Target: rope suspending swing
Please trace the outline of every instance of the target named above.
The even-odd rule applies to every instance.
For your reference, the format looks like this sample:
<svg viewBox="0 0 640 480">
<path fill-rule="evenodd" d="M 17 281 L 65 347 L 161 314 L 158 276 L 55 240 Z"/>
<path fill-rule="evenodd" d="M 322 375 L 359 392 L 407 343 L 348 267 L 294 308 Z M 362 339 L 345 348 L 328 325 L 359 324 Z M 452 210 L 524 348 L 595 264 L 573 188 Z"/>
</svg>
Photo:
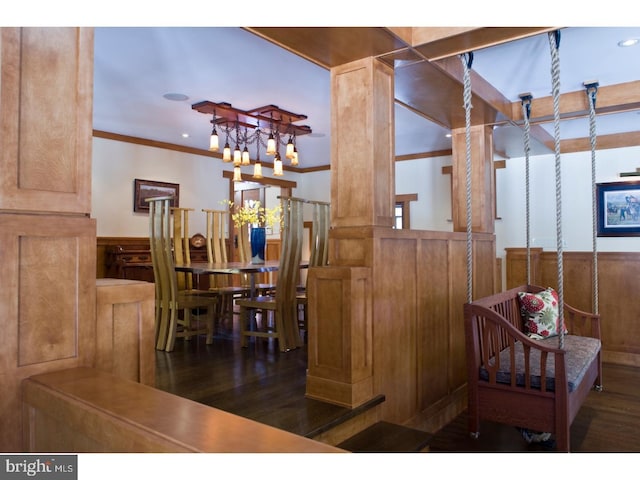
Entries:
<svg viewBox="0 0 640 480">
<path fill-rule="evenodd" d="M 465 119 L 466 160 L 466 205 L 467 261 L 467 300 L 469 303 L 473 301 L 473 264 L 472 231 L 472 204 L 471 200 L 472 188 L 471 135 L 471 90 L 470 71 L 473 61 L 473 51 L 460 56 L 464 72 L 464 97 Z"/>
<path fill-rule="evenodd" d="M 557 265 L 558 269 L 557 276 L 558 309 L 559 315 L 557 328 L 559 334 L 558 347 L 562 349 L 564 346 L 564 309 L 563 286 L 563 247 L 562 224 L 561 178 L 560 145 L 560 110 L 559 106 L 560 92 L 560 82 L 559 55 L 560 31 L 555 31 L 548 34 L 551 56 L 551 67 L 552 85 L 554 128 L 555 172 L 556 201 Z"/>
<path fill-rule="evenodd" d="M 592 236 L 593 258 L 593 276 L 592 280 L 593 290 L 593 312 L 599 314 L 598 297 L 598 270 L 597 247 L 597 202 L 596 179 L 596 119 L 595 108 L 597 91 L 599 86 L 598 82 L 584 82 L 589 103 L 589 119 L 590 133 L 591 155 L 592 212 Z"/>
<path fill-rule="evenodd" d="M 525 163 L 525 187 L 526 197 L 525 201 L 526 217 L 526 271 L 527 285 L 531 285 L 531 279 L 530 236 L 530 119 L 532 94 L 520 94 L 522 105 L 522 111 L 524 122 L 524 141 Z"/>
</svg>

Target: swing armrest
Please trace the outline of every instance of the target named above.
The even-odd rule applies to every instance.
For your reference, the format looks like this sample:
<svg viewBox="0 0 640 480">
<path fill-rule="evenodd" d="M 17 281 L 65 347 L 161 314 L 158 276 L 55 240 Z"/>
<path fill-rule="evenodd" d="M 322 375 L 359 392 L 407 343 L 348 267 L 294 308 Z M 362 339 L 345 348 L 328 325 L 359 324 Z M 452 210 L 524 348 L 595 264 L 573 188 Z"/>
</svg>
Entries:
<svg viewBox="0 0 640 480">
<path fill-rule="evenodd" d="M 594 313 L 583 311 L 565 303 L 564 306 L 564 317 L 565 325 L 569 332 L 574 335 L 586 336 L 599 339 L 601 340 L 601 334 L 600 315 Z"/>
</svg>

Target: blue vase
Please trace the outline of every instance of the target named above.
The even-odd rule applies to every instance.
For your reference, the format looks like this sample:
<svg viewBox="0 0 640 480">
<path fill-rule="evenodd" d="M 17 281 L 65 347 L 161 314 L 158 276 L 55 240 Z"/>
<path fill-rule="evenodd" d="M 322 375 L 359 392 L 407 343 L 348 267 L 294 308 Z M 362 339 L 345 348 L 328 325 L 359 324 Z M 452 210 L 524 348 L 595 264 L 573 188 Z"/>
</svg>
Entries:
<svg viewBox="0 0 640 480">
<path fill-rule="evenodd" d="M 265 264 L 266 231 L 265 227 L 252 227 L 251 230 L 250 240 L 251 250 L 251 263 L 256 264 Z"/>
</svg>

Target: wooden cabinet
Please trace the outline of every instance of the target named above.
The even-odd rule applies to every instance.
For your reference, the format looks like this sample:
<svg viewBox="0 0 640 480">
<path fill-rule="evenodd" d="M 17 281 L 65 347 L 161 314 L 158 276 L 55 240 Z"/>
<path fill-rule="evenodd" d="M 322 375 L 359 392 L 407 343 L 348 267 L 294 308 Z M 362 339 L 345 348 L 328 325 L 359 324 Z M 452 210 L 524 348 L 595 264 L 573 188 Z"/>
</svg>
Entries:
<svg viewBox="0 0 640 480">
<path fill-rule="evenodd" d="M 135 280 L 140 280 L 148 282 L 154 282 L 151 254 L 148 238 L 138 239 L 132 239 L 122 238 L 120 242 L 112 243 L 104 247 L 104 267 L 105 277 Z M 207 252 L 205 246 L 198 248 L 192 246 L 190 249 L 190 257 L 192 262 L 207 262 Z M 203 278 L 200 282 L 208 282 L 207 278 Z M 206 285 L 208 289 L 208 283 Z"/>
<path fill-rule="evenodd" d="M 0 196 L 0 327 L 3 337 L 3 347 L 0 351 L 0 451 L 11 452 L 22 451 L 22 415 L 20 386 L 23 379 L 39 373 L 81 366 L 91 366 L 95 357 L 95 326 L 96 224 L 89 216 L 91 209 L 91 179 L 93 30 L 80 28 L 1 28 L 0 33 Z"/>
</svg>

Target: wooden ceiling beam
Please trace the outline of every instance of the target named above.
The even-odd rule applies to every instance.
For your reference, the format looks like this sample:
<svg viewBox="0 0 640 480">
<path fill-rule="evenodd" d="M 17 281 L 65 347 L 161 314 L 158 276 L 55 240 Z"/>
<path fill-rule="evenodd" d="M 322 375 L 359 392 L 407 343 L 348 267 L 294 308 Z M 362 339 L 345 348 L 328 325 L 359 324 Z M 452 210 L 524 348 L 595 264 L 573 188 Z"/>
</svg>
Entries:
<svg viewBox="0 0 640 480">
<path fill-rule="evenodd" d="M 619 84 L 599 87 L 596 96 L 596 114 L 627 112 L 640 109 L 640 80 Z M 589 115 L 589 106 L 587 94 L 585 90 L 567 93 L 560 96 L 560 105 L 561 117 L 565 119 L 585 117 Z M 553 120 L 553 96 L 538 98 L 533 98 L 531 102 L 531 114 L 530 121 L 541 122 Z M 513 102 L 511 117 L 518 123 L 523 121 L 521 102 Z"/>
<path fill-rule="evenodd" d="M 412 33 L 413 48 L 430 61 L 435 61 L 513 41 L 556 30 L 560 27 L 491 27 L 469 28 L 459 27 L 455 28 L 445 27 L 414 27 Z"/>
</svg>

